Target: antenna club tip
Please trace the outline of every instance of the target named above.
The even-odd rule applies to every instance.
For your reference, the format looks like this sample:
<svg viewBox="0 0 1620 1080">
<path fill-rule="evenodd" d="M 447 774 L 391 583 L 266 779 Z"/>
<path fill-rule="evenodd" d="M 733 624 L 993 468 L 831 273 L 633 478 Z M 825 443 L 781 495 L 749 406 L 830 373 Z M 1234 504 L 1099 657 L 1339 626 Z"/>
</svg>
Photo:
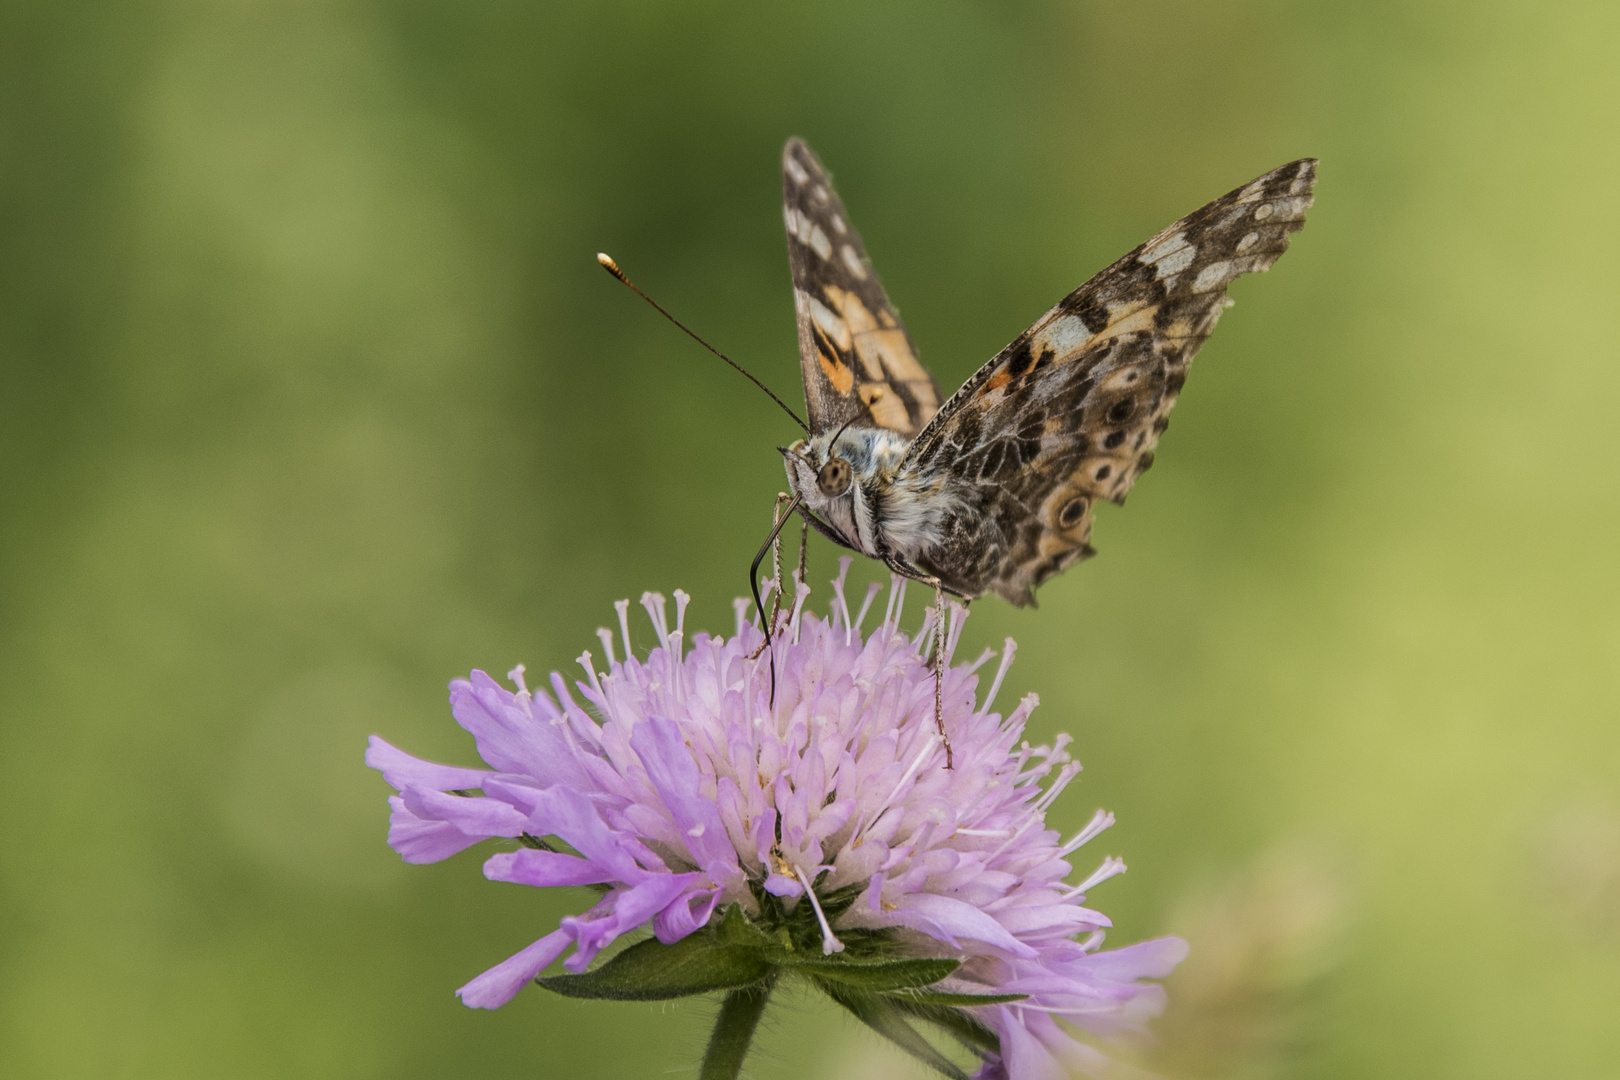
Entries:
<svg viewBox="0 0 1620 1080">
<path fill-rule="evenodd" d="M 615 274 L 620 273 L 619 268 L 615 260 L 605 253 L 599 252 L 596 256 L 598 263 L 607 270 Z"/>
</svg>

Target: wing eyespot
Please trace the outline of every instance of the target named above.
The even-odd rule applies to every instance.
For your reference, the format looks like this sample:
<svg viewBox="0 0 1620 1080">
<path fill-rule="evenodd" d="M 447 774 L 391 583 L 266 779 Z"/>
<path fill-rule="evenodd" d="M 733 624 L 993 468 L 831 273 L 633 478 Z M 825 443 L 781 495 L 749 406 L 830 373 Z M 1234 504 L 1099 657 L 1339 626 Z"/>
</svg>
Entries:
<svg viewBox="0 0 1620 1080">
<path fill-rule="evenodd" d="M 1126 433 L 1122 430 L 1117 430 L 1109 433 L 1103 440 L 1103 446 L 1108 449 L 1114 449 L 1120 446 L 1126 437 Z"/>
<path fill-rule="evenodd" d="M 1057 521 L 1060 528 L 1067 530 L 1072 528 L 1081 521 L 1087 509 L 1087 501 L 1082 497 L 1076 497 L 1064 505 L 1058 515 Z"/>
<path fill-rule="evenodd" d="M 1130 399 L 1125 399 L 1115 403 L 1106 414 L 1108 422 L 1115 425 L 1123 424 L 1130 419 L 1135 410 L 1135 402 Z"/>
</svg>

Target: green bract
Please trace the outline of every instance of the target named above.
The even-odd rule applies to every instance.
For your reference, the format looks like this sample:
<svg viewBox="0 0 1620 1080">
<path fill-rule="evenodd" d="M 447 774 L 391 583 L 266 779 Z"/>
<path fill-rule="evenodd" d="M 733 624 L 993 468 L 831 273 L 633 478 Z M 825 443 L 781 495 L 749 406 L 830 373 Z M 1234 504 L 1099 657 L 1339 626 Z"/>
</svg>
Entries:
<svg viewBox="0 0 1620 1080">
<path fill-rule="evenodd" d="M 938 1027 L 978 1054 L 1000 1052 L 996 1034 L 965 1009 L 1022 1000 L 1026 995 L 963 993 L 959 982 L 948 991 L 929 989 L 957 972 L 959 959 L 903 956 L 891 931 L 845 931 L 843 952 L 824 954 L 819 925 L 808 902 L 788 910 L 779 899 L 757 888 L 760 915 L 750 919 L 737 904 L 730 905 L 718 922 L 667 946 L 653 938 L 635 943 L 588 973 L 537 978 L 536 984 L 566 996 L 618 1000 L 663 1000 L 722 991 L 726 994 L 699 1080 L 729 1080 L 736 1077 L 769 995 L 784 975 L 796 977 L 830 997 L 876 1032 L 944 1075 L 966 1080 L 966 1074 L 921 1034 L 911 1021 L 920 1020 Z M 835 918 L 852 904 L 859 890 L 849 887 L 820 899 L 828 918 Z"/>
</svg>

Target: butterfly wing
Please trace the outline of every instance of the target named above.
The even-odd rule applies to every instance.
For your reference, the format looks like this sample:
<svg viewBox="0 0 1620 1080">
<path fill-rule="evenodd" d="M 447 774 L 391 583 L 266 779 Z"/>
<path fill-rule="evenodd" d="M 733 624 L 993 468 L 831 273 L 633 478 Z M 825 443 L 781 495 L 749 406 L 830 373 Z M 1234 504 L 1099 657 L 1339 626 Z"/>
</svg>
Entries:
<svg viewBox="0 0 1620 1080">
<path fill-rule="evenodd" d="M 1148 468 L 1192 359 L 1227 305 L 1226 287 L 1239 274 L 1265 271 L 1280 257 L 1311 203 L 1317 162 L 1305 158 L 1269 172 L 1168 227 L 1070 294 L 969 379 L 916 438 L 897 476 L 900 489 L 943 500 L 943 539 L 917 561 L 955 591 L 970 598 L 991 590 L 1019 606 L 1033 604 L 1035 587 L 1091 552 L 1092 506 L 1101 498 L 1121 503 L 1138 476 Z"/>
<path fill-rule="evenodd" d="M 783 151 L 784 214 L 796 308 L 802 374 L 812 433 L 847 424 L 891 429 L 910 438 L 934 416 L 941 399 L 937 384 L 916 358 L 916 351 L 895 309 L 889 301 L 824 167 L 801 139 L 791 139 Z"/>
</svg>

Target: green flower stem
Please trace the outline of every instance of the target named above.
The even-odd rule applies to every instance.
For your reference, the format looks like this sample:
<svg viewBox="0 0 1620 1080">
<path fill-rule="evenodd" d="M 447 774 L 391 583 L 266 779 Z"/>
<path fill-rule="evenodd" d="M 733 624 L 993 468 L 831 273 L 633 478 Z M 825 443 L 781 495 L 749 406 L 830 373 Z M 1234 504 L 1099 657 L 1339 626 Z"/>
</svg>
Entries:
<svg viewBox="0 0 1620 1080">
<path fill-rule="evenodd" d="M 725 998 L 715 1024 L 701 1068 L 699 1080 L 735 1080 L 740 1074 L 743 1062 L 774 985 L 775 973 L 758 983 L 731 991 Z"/>
</svg>

